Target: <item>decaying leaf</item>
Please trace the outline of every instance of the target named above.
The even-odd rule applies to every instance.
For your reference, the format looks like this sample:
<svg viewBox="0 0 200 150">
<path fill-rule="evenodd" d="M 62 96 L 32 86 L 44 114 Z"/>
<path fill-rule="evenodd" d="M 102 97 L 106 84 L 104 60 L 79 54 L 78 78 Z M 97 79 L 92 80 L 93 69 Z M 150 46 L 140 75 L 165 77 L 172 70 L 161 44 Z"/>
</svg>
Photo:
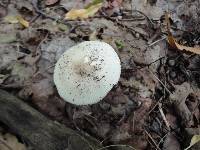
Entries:
<svg viewBox="0 0 200 150">
<path fill-rule="evenodd" d="M 174 85 L 175 91 L 171 94 L 170 95 L 170 99 L 173 104 L 174 102 L 174 105 L 175 109 L 181 118 L 182 120 L 181 122 L 185 124 L 186 126 L 190 126 L 191 124 L 192 113 L 190 111 L 187 106 L 185 102 L 187 97 L 189 96 L 189 94 L 193 92 L 193 91 L 189 83 L 185 82 L 183 84 L 179 85 Z"/>
<path fill-rule="evenodd" d="M 200 47 L 190 47 L 182 45 L 178 43 L 177 43 L 175 39 L 170 31 L 170 27 L 169 14 L 167 13 L 166 12 L 165 17 L 167 25 L 168 38 L 168 42 L 172 48 L 174 48 L 179 50 L 183 50 L 198 54 L 200 54 Z"/>
<path fill-rule="evenodd" d="M 0 146 L 0 150 L 12 150 L 10 149 L 17 150 L 26 150 L 26 149 L 25 145 L 24 145 L 18 141 L 18 140 L 15 136 L 8 133 L 4 135 L 0 133 L 0 141 L 1 139 Z"/>
<path fill-rule="evenodd" d="M 200 135 L 194 135 L 191 140 L 190 145 L 184 150 L 187 150 L 191 148 L 192 146 L 200 141 Z"/>
<path fill-rule="evenodd" d="M 5 21 L 13 24 L 19 23 L 23 26 L 27 28 L 28 26 L 29 28 L 29 22 L 25 20 L 22 16 L 18 15 L 17 16 L 11 15 L 7 16 L 4 18 Z"/>
<path fill-rule="evenodd" d="M 95 4 L 88 7 L 84 9 L 73 9 L 68 12 L 65 16 L 65 19 L 74 20 L 79 18 L 81 19 L 85 19 L 92 16 L 102 7 L 102 3 L 101 2 L 99 3 Z"/>
<path fill-rule="evenodd" d="M 167 134 L 167 135 L 164 141 L 163 148 L 162 150 L 181 150 L 180 145 L 180 144 L 177 139 L 175 135 L 171 133 Z"/>
<path fill-rule="evenodd" d="M 7 12 L 7 9 L 4 7 L 0 5 L 0 18 L 4 18 L 2 17 L 6 16 Z"/>
</svg>

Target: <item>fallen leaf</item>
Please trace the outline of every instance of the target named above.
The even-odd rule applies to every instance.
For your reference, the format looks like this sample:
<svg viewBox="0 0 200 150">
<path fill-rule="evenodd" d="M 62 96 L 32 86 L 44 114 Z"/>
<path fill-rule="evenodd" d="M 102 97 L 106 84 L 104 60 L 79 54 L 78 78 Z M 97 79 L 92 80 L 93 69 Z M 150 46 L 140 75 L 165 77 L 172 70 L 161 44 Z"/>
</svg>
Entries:
<svg viewBox="0 0 200 150">
<path fill-rule="evenodd" d="M 185 149 L 183 150 L 187 150 L 191 148 L 192 146 L 200 141 L 200 135 L 194 135 L 191 140 L 190 145 Z"/>
<path fill-rule="evenodd" d="M 69 28 L 67 25 L 60 23 L 56 25 L 58 26 L 57 27 L 62 31 L 66 31 L 70 29 Z"/>
<path fill-rule="evenodd" d="M 147 142 L 148 139 L 144 136 L 146 135 L 142 134 L 137 135 L 139 134 L 135 134 L 132 136 L 133 137 L 125 141 L 125 144 L 129 145 L 135 148 L 135 150 L 146 150 L 148 146 L 148 140 Z"/>
<path fill-rule="evenodd" d="M 11 43 L 17 41 L 17 38 L 16 33 L 7 33 L 5 34 L 1 33 L 0 36 L 0 44 L 7 43 Z"/>
<path fill-rule="evenodd" d="M 15 18 L 17 17 L 13 15 L 9 15 L 7 16 L 3 19 L 7 22 L 12 23 L 10 24 L 15 24 L 19 22 L 17 18 Z"/>
<path fill-rule="evenodd" d="M 29 28 L 29 22 L 27 21 L 23 18 L 21 17 L 23 16 L 16 16 L 20 24 L 27 28 L 28 26 Z"/>
<path fill-rule="evenodd" d="M 5 21 L 13 24 L 19 23 L 25 27 L 27 27 L 25 28 L 29 27 L 29 22 L 25 20 L 22 16 L 18 15 L 17 16 L 11 15 L 7 16 L 4 18 Z"/>
<path fill-rule="evenodd" d="M 0 83 L 1 85 L 4 81 L 5 80 L 10 76 L 8 75 L 6 75 L 0 74 Z"/>
<path fill-rule="evenodd" d="M 170 125 L 170 127 L 174 128 L 173 129 L 178 127 L 177 123 L 177 119 L 176 116 L 172 115 L 174 114 L 168 113 L 166 115 L 166 119 Z"/>
<path fill-rule="evenodd" d="M 15 136 L 11 134 L 7 133 L 4 135 L 0 133 L 0 141 L 1 139 L 0 146 L 0 150 L 11 150 L 9 149 L 18 150 L 26 150 L 26 148 L 24 144 L 20 143 L 16 137 L 17 136 Z"/>
<path fill-rule="evenodd" d="M 98 3 L 103 3 L 103 0 L 94 0 L 86 6 L 83 8 L 87 9 L 92 6 L 95 5 L 100 4 Z"/>
<path fill-rule="evenodd" d="M 141 103 L 140 109 L 139 107 L 134 113 L 134 117 L 133 120 L 134 118 L 133 129 L 134 133 L 142 133 L 143 131 L 143 126 L 145 123 L 146 118 L 147 120 L 148 114 L 148 113 L 150 109 L 152 103 L 152 99 L 148 98 L 140 98 L 142 97 L 138 98 L 138 101 L 142 102 Z"/>
<path fill-rule="evenodd" d="M 74 20 L 79 18 L 81 19 L 85 19 L 92 16 L 102 7 L 102 3 L 97 3 L 97 4 L 89 6 L 88 8 L 82 9 L 73 9 L 68 12 L 65 16 L 65 20 L 66 19 Z"/>
<path fill-rule="evenodd" d="M 130 124 L 128 123 L 123 123 L 123 124 L 115 129 L 113 129 L 110 139 L 112 142 L 117 143 L 117 142 L 126 140 L 130 138 L 131 138 L 131 136 L 129 132 L 130 128 Z"/>
<path fill-rule="evenodd" d="M 192 123 L 192 114 L 188 108 L 185 102 L 190 93 L 192 93 L 193 92 L 191 87 L 189 83 L 185 82 L 183 84 L 179 85 L 174 85 L 175 91 L 171 94 L 170 95 L 170 99 L 171 101 L 174 105 L 175 109 L 177 113 L 180 117 L 181 119 L 181 123 L 185 125 L 190 127 Z"/>
<path fill-rule="evenodd" d="M 178 43 L 177 43 L 175 39 L 170 31 L 170 24 L 169 17 L 170 17 L 169 13 L 166 13 L 165 16 L 165 20 L 167 24 L 168 39 L 168 42 L 172 48 L 177 49 L 183 51 L 183 50 L 198 54 L 200 54 L 200 47 L 190 47 L 182 45 Z"/>
<path fill-rule="evenodd" d="M 171 47 L 175 48 L 176 49 L 188 51 L 198 54 L 200 54 L 200 47 L 189 47 L 182 45 L 178 44 L 175 39 L 174 39 L 172 35 L 168 35 L 168 41 Z"/>
<path fill-rule="evenodd" d="M 0 18 L 4 18 L 2 17 L 6 16 L 7 12 L 7 9 L 4 7 L 0 5 Z"/>
<path fill-rule="evenodd" d="M 180 150 L 181 148 L 180 149 L 180 144 L 177 139 L 176 136 L 171 133 L 169 133 L 166 137 L 163 144 L 163 150 Z"/>
<path fill-rule="evenodd" d="M 56 4 L 59 0 L 46 0 L 45 3 L 46 6 L 48 6 Z"/>
</svg>

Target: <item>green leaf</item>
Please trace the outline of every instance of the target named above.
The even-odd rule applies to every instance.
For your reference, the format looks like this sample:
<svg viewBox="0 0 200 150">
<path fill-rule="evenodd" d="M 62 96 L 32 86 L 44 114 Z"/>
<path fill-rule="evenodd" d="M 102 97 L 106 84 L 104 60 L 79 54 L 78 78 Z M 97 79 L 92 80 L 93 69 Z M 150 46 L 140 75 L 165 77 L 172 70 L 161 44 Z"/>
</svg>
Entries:
<svg viewBox="0 0 200 150">
<path fill-rule="evenodd" d="M 121 41 L 115 41 L 115 43 L 118 49 L 122 49 L 124 46 L 123 42 Z"/>
</svg>

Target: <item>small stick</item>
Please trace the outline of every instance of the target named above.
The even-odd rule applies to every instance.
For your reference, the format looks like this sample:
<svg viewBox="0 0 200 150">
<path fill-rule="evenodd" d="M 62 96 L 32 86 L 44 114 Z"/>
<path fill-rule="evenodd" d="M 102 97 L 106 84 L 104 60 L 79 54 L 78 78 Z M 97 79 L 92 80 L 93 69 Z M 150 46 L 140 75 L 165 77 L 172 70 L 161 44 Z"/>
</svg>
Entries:
<svg viewBox="0 0 200 150">
<path fill-rule="evenodd" d="M 160 102 L 162 100 L 162 96 L 156 103 L 153 107 L 148 113 L 149 115 L 151 113 Z"/>
<path fill-rule="evenodd" d="M 164 37 L 160 39 L 156 41 L 155 41 L 148 45 L 148 47 L 150 47 L 161 41 L 166 39 L 168 37 Z"/>
<path fill-rule="evenodd" d="M 154 24 L 152 21 L 146 14 L 141 11 L 134 9 L 133 8 L 132 12 L 137 12 L 146 17 L 149 22 L 150 22 L 151 26 L 152 28 Z"/>
<path fill-rule="evenodd" d="M 38 8 L 38 0 L 32 0 L 32 2 L 31 2 L 33 6 L 33 8 L 34 8 L 36 13 L 38 13 L 38 14 L 43 16 L 47 18 L 57 22 L 60 23 L 67 25 L 71 25 L 70 24 L 60 19 L 53 17 L 49 15 L 48 15 L 44 12 Z M 34 21 L 33 19 L 32 23 Z"/>
<path fill-rule="evenodd" d="M 165 137 L 170 133 L 168 131 L 160 140 L 158 144 L 158 145 L 162 144 L 160 143 L 163 142 Z"/>
<path fill-rule="evenodd" d="M 167 120 L 164 113 L 162 108 L 162 104 L 160 102 L 158 103 L 159 109 L 159 110 L 164 121 L 169 131 L 170 131 L 170 125 Z"/>
<path fill-rule="evenodd" d="M 133 150 L 137 150 L 136 149 L 129 145 L 108 145 L 110 146 L 106 146 L 102 148 L 97 149 L 97 150 L 101 150 L 106 149 L 112 147 L 127 147 Z"/>
<path fill-rule="evenodd" d="M 42 11 L 38 8 L 38 0 L 32 0 L 32 4 L 34 9 L 35 9 L 36 13 L 37 13 L 47 18 L 51 19 L 55 21 L 57 21 L 57 19 L 48 15 L 47 15 Z"/>
<path fill-rule="evenodd" d="M 166 90 L 167 91 L 171 94 L 173 94 L 171 92 L 160 79 L 155 75 L 154 74 L 154 73 L 149 70 L 152 75 L 157 79 Z"/>
<path fill-rule="evenodd" d="M 161 150 L 156 143 L 150 134 L 145 130 L 144 129 L 145 132 L 151 140 L 156 147 L 157 150 Z"/>
</svg>

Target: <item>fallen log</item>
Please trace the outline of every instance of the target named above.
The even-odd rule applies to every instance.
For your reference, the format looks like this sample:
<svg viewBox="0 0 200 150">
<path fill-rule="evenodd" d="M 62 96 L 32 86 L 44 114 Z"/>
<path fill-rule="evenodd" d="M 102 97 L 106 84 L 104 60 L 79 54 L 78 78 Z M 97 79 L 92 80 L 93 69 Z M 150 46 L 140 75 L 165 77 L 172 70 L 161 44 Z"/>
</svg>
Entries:
<svg viewBox="0 0 200 150">
<path fill-rule="evenodd" d="M 9 127 L 14 133 L 22 138 L 25 142 L 36 150 L 88 150 L 97 149 L 101 147 L 98 141 L 89 136 L 83 135 L 85 136 L 79 134 L 73 130 L 68 128 L 63 125 L 49 119 L 33 108 L 21 100 L 5 91 L 0 90 L 0 121 Z"/>
</svg>

